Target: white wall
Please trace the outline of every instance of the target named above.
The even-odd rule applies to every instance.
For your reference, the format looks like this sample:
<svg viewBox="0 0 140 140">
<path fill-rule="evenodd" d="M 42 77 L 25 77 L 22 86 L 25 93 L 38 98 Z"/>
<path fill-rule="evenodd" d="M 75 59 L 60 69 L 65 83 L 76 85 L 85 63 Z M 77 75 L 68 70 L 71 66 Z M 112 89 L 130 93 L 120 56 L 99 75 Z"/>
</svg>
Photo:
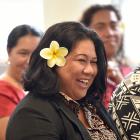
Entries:
<svg viewBox="0 0 140 140">
<path fill-rule="evenodd" d="M 82 13 L 87 7 L 93 4 L 98 3 L 102 3 L 106 4 L 107 3 L 111 3 L 111 0 L 44 0 L 44 13 L 45 27 L 48 28 L 49 26 L 58 22 L 65 21 L 74 20 L 78 21 L 79 20 Z"/>
<path fill-rule="evenodd" d="M 29 24 L 41 29 L 41 30 L 45 31 L 49 26 L 58 22 L 65 21 L 73 20 L 77 21 L 79 20 L 82 13 L 89 5 L 97 3 L 109 3 L 112 1 L 110 0 L 0 0 L 0 18 L 1 16 L 0 27 L 0 72 L 5 66 L 7 59 L 6 44 L 8 35 L 12 29 L 16 26 L 20 24 Z"/>
<path fill-rule="evenodd" d="M 7 40 L 8 35 L 13 28 L 18 25 L 23 24 L 29 24 L 41 29 L 44 29 L 44 25 L 43 8 L 43 1 L 41 0 L 0 0 L 0 18 L 1 16 L 0 25 L 0 61 L 5 61 L 7 58 L 6 46 Z"/>
<path fill-rule="evenodd" d="M 79 20 L 80 16 L 85 8 L 86 8 L 90 5 L 96 3 L 110 3 L 111 0 L 0 0 L 0 15 L 1 19 L 0 28 L 0 63 L 6 60 L 7 60 L 6 44 L 8 35 L 12 29 L 16 26 L 20 24 L 29 24 L 37 27 L 44 31 L 51 25 L 58 22 L 72 20 Z"/>
<path fill-rule="evenodd" d="M 123 2 L 121 8 L 122 13 L 124 22 L 125 22 L 125 51 L 127 56 L 131 59 L 134 66 L 138 66 L 136 65 L 140 64 L 140 15 L 139 17 L 140 10 L 139 1 L 135 0 L 131 1 L 131 0 L 130 1 L 126 0 L 123 0 Z"/>
<path fill-rule="evenodd" d="M 140 48 L 139 43 L 139 30 L 140 20 L 139 16 L 138 16 L 140 12 L 139 3 L 137 0 L 130 1 L 128 0 L 0 0 L 0 15 L 1 19 L 0 24 L 0 63 L 7 59 L 6 47 L 7 37 L 10 31 L 16 26 L 20 24 L 30 24 L 34 26 L 36 26 L 44 31 L 50 26 L 58 22 L 71 20 L 78 21 L 84 10 L 89 6 L 96 3 L 102 3 L 104 4 L 111 3 L 115 4 L 121 8 L 123 17 L 123 20 L 125 24 L 125 51 L 127 56 L 131 59 L 135 66 L 136 65 L 140 62 L 139 52 Z"/>
</svg>

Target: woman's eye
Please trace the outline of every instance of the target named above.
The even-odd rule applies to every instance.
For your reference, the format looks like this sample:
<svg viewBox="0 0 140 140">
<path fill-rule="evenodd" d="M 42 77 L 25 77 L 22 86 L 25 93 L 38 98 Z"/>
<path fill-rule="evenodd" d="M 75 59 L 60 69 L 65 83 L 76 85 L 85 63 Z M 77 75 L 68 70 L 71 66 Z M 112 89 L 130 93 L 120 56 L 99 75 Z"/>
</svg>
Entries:
<svg viewBox="0 0 140 140">
<path fill-rule="evenodd" d="M 22 52 L 20 52 L 20 54 L 25 55 L 28 53 Z"/>
<path fill-rule="evenodd" d="M 79 59 L 80 62 L 86 62 L 86 60 L 84 59 Z"/>
<path fill-rule="evenodd" d="M 26 55 L 28 53 L 18 53 L 21 55 Z"/>
<path fill-rule="evenodd" d="M 18 54 L 22 57 L 28 57 L 30 55 L 28 53 L 24 53 L 22 52 Z"/>
<path fill-rule="evenodd" d="M 89 63 L 95 64 L 98 62 L 96 61 L 92 61 Z"/>
<path fill-rule="evenodd" d="M 19 52 L 20 55 L 27 55 L 29 53 L 27 52 Z"/>
</svg>

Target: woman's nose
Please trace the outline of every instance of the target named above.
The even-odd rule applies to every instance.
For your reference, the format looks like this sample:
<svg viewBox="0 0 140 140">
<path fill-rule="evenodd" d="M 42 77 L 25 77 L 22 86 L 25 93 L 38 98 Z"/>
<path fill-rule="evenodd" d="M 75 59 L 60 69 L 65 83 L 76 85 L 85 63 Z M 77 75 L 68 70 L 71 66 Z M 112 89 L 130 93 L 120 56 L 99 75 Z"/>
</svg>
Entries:
<svg viewBox="0 0 140 140">
<path fill-rule="evenodd" d="M 92 64 L 87 64 L 84 69 L 83 71 L 85 74 L 89 74 L 93 75 L 96 68 L 97 67 L 92 66 Z"/>
<path fill-rule="evenodd" d="M 107 27 L 106 30 L 106 34 L 109 35 L 114 35 L 115 32 L 114 31 L 111 27 Z"/>
</svg>

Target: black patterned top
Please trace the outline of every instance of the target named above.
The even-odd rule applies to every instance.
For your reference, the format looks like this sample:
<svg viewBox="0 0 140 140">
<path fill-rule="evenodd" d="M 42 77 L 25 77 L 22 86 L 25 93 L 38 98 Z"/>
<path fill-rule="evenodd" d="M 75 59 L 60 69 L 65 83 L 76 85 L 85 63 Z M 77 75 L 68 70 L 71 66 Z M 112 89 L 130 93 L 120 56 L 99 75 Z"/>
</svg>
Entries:
<svg viewBox="0 0 140 140">
<path fill-rule="evenodd" d="M 90 135 L 92 140 L 117 140 L 117 139 L 114 133 L 102 120 L 96 112 L 96 108 L 94 106 L 87 103 L 86 103 L 80 107 L 80 104 L 77 102 L 73 100 L 65 94 L 61 92 L 60 92 L 66 100 L 66 102 L 70 109 L 78 116 L 78 113 L 81 107 L 84 112 L 85 116 L 90 127 L 90 128 L 87 129 L 88 133 L 89 131 L 89 135 Z"/>
<path fill-rule="evenodd" d="M 117 140 L 117 139 L 113 131 L 110 129 L 109 128 L 102 120 L 99 116 L 100 115 L 97 115 L 95 107 L 93 107 L 93 106 L 89 104 L 89 105 L 84 107 L 83 110 L 84 108 L 85 115 L 89 125 L 90 125 L 90 128 L 88 128 L 88 131 L 90 135 L 92 140 Z"/>
<path fill-rule="evenodd" d="M 132 73 L 127 76 L 121 83 L 114 92 L 112 97 L 110 106 L 109 107 L 109 111 L 112 115 L 112 117 L 114 120 L 118 129 L 121 134 L 122 138 L 122 140 L 140 140 L 140 67 L 139 67 Z"/>
</svg>

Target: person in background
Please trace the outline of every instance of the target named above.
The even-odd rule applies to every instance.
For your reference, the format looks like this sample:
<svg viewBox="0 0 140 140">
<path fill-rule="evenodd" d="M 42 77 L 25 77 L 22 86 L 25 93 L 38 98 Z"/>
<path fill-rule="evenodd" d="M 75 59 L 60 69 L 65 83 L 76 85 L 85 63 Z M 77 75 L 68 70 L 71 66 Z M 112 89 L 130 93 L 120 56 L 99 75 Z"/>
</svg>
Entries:
<svg viewBox="0 0 140 140">
<path fill-rule="evenodd" d="M 26 90 L 29 91 L 28 95 L 19 103 L 11 117 L 7 127 L 6 140 L 59 140 L 103 140 L 101 139 L 119 140 L 119 134 L 110 116 L 100 101 L 100 96 L 105 92 L 106 86 L 106 78 L 107 62 L 104 47 L 102 42 L 94 31 L 87 28 L 78 22 L 62 22 L 51 26 L 46 32 L 41 41 L 37 49 L 32 54 L 27 72 L 24 78 L 24 85 Z"/>
<path fill-rule="evenodd" d="M 112 5 L 94 5 L 86 9 L 81 18 L 81 23 L 82 23 L 88 27 L 95 30 L 98 34 L 104 43 L 104 45 L 107 57 L 108 63 L 107 83 L 107 90 L 105 96 L 103 97 L 103 101 L 106 108 L 108 109 L 109 104 L 112 94 L 116 87 L 116 85 L 120 83 L 124 76 L 125 76 L 130 72 L 132 71 L 132 68 L 128 65 L 127 60 L 124 54 L 123 41 L 123 37 L 121 20 L 121 16 L 117 8 Z"/>
<path fill-rule="evenodd" d="M 9 119 L 9 117 L 15 108 L 16 106 L 25 95 L 24 89 L 23 88 L 22 77 L 25 72 L 26 68 L 28 67 L 28 63 L 31 55 L 37 46 L 40 40 L 42 35 L 41 31 L 38 30 L 28 25 L 18 25 L 20 26 L 16 26 L 10 33 L 8 37 L 7 44 L 8 59 L 8 63 L 9 63 L 5 71 L 0 77 L 0 140 L 5 140 L 5 133 L 7 125 L 7 123 Z"/>
<path fill-rule="evenodd" d="M 109 106 L 109 112 L 112 116 L 115 123 L 121 135 L 122 140 L 139 140 L 140 138 L 140 67 L 139 67 L 136 69 L 125 78 L 118 86 L 114 92 L 112 97 L 111 102 Z"/>
</svg>

